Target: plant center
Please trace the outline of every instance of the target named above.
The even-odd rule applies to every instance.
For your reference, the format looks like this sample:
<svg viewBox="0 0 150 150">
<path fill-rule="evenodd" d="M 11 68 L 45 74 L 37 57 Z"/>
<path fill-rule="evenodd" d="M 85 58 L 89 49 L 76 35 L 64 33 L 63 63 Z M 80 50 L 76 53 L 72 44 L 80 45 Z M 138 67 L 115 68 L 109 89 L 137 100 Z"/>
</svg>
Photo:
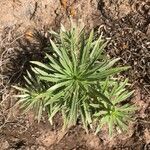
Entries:
<svg viewBox="0 0 150 150">
<path fill-rule="evenodd" d="M 77 76 L 75 74 L 73 77 L 74 80 L 78 80 Z"/>
</svg>

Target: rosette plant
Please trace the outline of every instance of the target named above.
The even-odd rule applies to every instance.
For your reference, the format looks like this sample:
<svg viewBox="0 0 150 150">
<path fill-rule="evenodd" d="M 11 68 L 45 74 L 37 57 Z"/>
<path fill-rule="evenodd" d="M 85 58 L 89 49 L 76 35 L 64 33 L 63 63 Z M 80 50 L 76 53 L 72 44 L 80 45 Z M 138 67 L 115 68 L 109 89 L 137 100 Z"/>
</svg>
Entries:
<svg viewBox="0 0 150 150">
<path fill-rule="evenodd" d="M 134 91 L 127 91 L 126 87 L 128 84 L 128 79 L 127 79 L 123 82 L 118 82 L 114 80 L 110 80 L 108 79 L 105 81 L 99 86 L 99 90 L 104 93 L 107 98 L 113 103 L 110 105 L 104 101 L 103 101 L 101 97 L 98 97 L 96 103 L 90 104 L 94 109 L 95 110 L 94 113 L 93 117 L 96 118 L 97 122 L 99 122 L 97 128 L 96 133 L 105 125 L 107 125 L 109 129 L 109 135 L 111 135 L 112 136 L 114 129 L 118 131 L 123 131 L 127 130 L 127 126 L 128 124 L 132 119 L 131 117 L 133 113 L 136 109 L 136 107 L 124 101 L 132 95 Z M 125 104 L 120 104 L 123 103 Z"/>
<path fill-rule="evenodd" d="M 102 38 L 102 34 L 97 40 L 94 36 L 94 31 L 92 30 L 89 35 L 85 33 L 85 28 L 79 29 L 74 24 L 68 32 L 62 25 L 59 34 L 53 31 L 49 32 L 53 35 L 53 39 L 54 40 L 50 39 L 50 43 L 51 47 L 49 48 L 50 54 L 47 53 L 45 59 L 46 64 L 38 61 L 31 61 L 32 66 L 31 68 L 35 76 L 40 84 L 36 84 L 35 89 L 41 89 L 43 90 L 30 90 L 34 86 L 30 84 L 23 89 L 23 93 L 17 97 L 21 97 L 20 102 L 24 105 L 26 105 L 27 109 L 33 108 L 38 111 L 37 115 L 41 117 L 42 111 L 46 111 L 49 117 L 49 121 L 52 123 L 53 118 L 58 112 L 62 114 L 64 125 L 63 127 L 66 128 L 76 124 L 79 119 L 88 133 L 88 128 L 92 128 L 93 122 L 95 119 L 99 122 L 109 123 L 114 121 L 115 125 L 119 125 L 119 127 L 123 127 L 123 124 L 126 117 L 127 119 L 129 114 L 127 110 L 133 110 L 132 106 L 128 107 L 127 105 L 122 105 L 119 103 L 129 97 L 133 93 L 125 91 L 125 86 L 120 85 L 118 87 L 118 80 L 113 80 L 113 76 L 124 70 L 128 69 L 130 67 L 114 67 L 114 65 L 120 58 L 112 59 L 108 58 L 105 53 L 104 49 L 108 43 Z M 111 113 L 115 114 L 113 119 L 105 119 L 106 117 L 111 118 Z M 122 120 L 121 118 L 122 114 L 124 116 Z M 26 77 L 26 81 L 28 81 L 28 77 Z M 28 98 L 25 97 L 29 94 Z M 45 85 L 43 89 L 43 83 Z M 115 95 L 115 101 L 113 98 Z M 118 104 L 118 107 L 115 105 Z M 114 119 L 116 116 L 116 120 Z M 30 96 L 35 95 L 37 96 Z M 99 130 L 99 124 L 98 127 Z"/>
</svg>

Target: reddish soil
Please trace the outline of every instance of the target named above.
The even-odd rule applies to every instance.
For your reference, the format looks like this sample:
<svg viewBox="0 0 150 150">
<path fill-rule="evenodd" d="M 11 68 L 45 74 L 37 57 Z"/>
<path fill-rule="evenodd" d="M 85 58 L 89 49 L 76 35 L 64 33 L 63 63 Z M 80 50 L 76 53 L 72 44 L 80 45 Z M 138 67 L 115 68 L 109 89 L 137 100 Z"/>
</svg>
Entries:
<svg viewBox="0 0 150 150">
<path fill-rule="evenodd" d="M 0 0 L 0 4 L 1 8 L 0 13 L 0 92 L 0 150 L 150 150 L 150 2 L 146 0 L 64 0 L 6 0 Z M 103 31 L 104 36 L 110 40 L 106 50 L 110 57 L 121 57 L 120 65 L 129 65 L 133 68 L 121 75 L 124 77 L 129 77 L 132 89 L 135 89 L 135 93 L 131 101 L 138 106 L 133 123 L 129 124 L 129 129 L 127 133 L 116 134 L 113 138 L 109 138 L 108 135 L 107 130 L 103 129 L 96 137 L 93 133 L 86 134 L 80 123 L 67 131 L 63 132 L 61 130 L 62 122 L 59 115 L 55 118 L 55 122 L 52 127 L 47 120 L 46 115 L 39 124 L 34 120 L 34 116 L 32 111 L 26 114 L 22 114 L 17 105 L 15 107 L 15 99 L 11 96 L 16 92 L 11 87 L 11 85 L 18 84 L 23 84 L 22 77 L 29 65 L 29 61 L 34 60 L 42 60 L 44 53 L 47 49 L 48 37 L 49 37 L 48 30 L 53 29 L 58 30 L 61 22 L 68 27 L 70 15 L 79 26 L 84 23 L 86 25 L 87 31 L 93 27 L 98 36 Z"/>
</svg>

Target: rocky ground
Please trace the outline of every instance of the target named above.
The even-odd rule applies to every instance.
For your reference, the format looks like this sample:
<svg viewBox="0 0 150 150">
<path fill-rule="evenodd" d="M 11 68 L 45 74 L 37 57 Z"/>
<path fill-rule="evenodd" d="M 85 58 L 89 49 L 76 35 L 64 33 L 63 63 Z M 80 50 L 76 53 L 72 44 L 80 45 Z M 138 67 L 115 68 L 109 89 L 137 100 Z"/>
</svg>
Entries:
<svg viewBox="0 0 150 150">
<path fill-rule="evenodd" d="M 83 150 L 150 150 L 150 2 L 146 0 L 65 0 L 0 0 L 0 76 L 0 150 Z M 65 132 L 60 131 L 62 123 L 58 115 L 55 119 L 56 120 L 53 126 L 50 125 L 46 118 L 46 117 L 38 124 L 34 117 L 33 112 L 29 112 L 26 114 L 21 114 L 21 112 L 15 104 L 15 100 L 12 96 L 16 92 L 11 87 L 11 85 L 18 84 L 22 84 L 22 77 L 29 65 L 29 61 L 42 59 L 46 50 L 49 35 L 48 30 L 53 29 L 58 30 L 62 22 L 66 27 L 69 26 L 70 18 L 80 26 L 81 24 L 85 24 L 87 31 L 93 27 L 98 36 L 103 31 L 104 36 L 110 40 L 106 50 L 110 57 L 121 57 L 120 65 L 129 65 L 133 68 L 122 74 L 130 79 L 131 88 L 135 90 L 135 94 L 131 101 L 137 105 L 139 109 L 136 113 L 134 122 L 129 125 L 129 132 L 117 135 L 111 139 L 107 136 L 107 131 L 104 130 L 96 136 L 91 133 L 87 135 L 80 124 L 72 128 Z"/>
</svg>

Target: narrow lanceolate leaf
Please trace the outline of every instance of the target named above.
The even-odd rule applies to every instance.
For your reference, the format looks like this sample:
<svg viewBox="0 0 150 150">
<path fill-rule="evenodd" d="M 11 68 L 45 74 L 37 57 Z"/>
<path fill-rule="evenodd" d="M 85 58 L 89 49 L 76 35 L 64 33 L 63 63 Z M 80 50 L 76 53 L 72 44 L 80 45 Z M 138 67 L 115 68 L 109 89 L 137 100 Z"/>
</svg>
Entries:
<svg viewBox="0 0 150 150">
<path fill-rule="evenodd" d="M 102 88 L 103 92 L 102 90 L 103 93 L 108 90 L 109 84 L 109 77 L 107 77 Z"/>
<path fill-rule="evenodd" d="M 53 35 L 57 38 L 60 38 L 59 34 L 57 33 L 52 30 L 48 32 Z"/>
<path fill-rule="evenodd" d="M 127 130 L 127 125 L 124 123 L 118 118 L 116 118 L 117 123 L 120 129 L 123 130 Z"/>
<path fill-rule="evenodd" d="M 116 59 L 111 60 L 108 64 L 100 69 L 100 71 L 106 70 L 113 66 L 114 64 L 120 60 L 120 58 L 116 58 Z"/>
<path fill-rule="evenodd" d="M 100 110 L 99 112 L 94 114 L 93 116 L 95 117 L 99 117 L 103 115 L 106 115 L 107 113 L 107 111 L 104 111 Z"/>
<path fill-rule="evenodd" d="M 95 89 L 91 87 L 90 86 L 91 90 L 91 94 L 92 93 L 96 96 L 101 98 L 107 103 L 111 105 L 112 105 L 112 103 L 104 94 L 99 91 L 98 91 Z"/>
<path fill-rule="evenodd" d="M 76 89 L 75 92 L 73 94 L 71 108 L 69 112 L 69 124 L 71 125 L 75 125 L 77 120 L 77 114 L 78 116 L 77 111 L 77 105 L 78 97 L 78 93 Z"/>
<path fill-rule="evenodd" d="M 11 86 L 14 88 L 20 91 L 27 92 L 29 92 L 27 89 L 16 86 Z"/>
<path fill-rule="evenodd" d="M 117 109 L 120 111 L 129 112 L 131 111 L 132 112 L 136 110 L 138 110 L 136 109 L 138 108 L 133 105 L 126 104 Z"/>
<path fill-rule="evenodd" d="M 24 78 L 29 85 L 32 85 L 32 83 L 25 75 Z"/>
<path fill-rule="evenodd" d="M 41 69 L 40 69 L 36 67 L 34 67 L 34 71 L 35 69 L 37 73 L 44 76 L 48 76 L 50 74 L 46 72 Z"/>
<path fill-rule="evenodd" d="M 90 59 L 94 59 L 96 54 L 97 57 L 98 51 L 100 54 L 99 47 L 99 46 L 101 38 L 99 38 L 96 42 L 93 49 L 92 50 L 90 54 Z"/>
<path fill-rule="evenodd" d="M 81 59 L 81 63 L 85 63 L 87 60 L 88 58 L 89 60 L 89 57 L 91 45 L 93 38 L 94 31 L 92 30 L 86 44 L 83 50 L 82 58 Z"/>
<path fill-rule="evenodd" d="M 131 96 L 134 92 L 135 91 L 132 91 L 128 93 L 127 92 L 123 93 L 114 100 L 113 103 L 116 104 L 125 100 Z"/>
<path fill-rule="evenodd" d="M 74 51 L 71 51 L 72 60 L 73 64 L 73 72 L 76 73 L 77 72 L 76 68 L 77 70 L 78 60 L 77 62 L 77 57 Z"/>
<path fill-rule="evenodd" d="M 53 110 L 50 114 L 49 112 L 49 120 L 52 125 L 52 120 L 55 115 L 60 111 L 60 105 L 56 106 L 53 106 Z"/>
<path fill-rule="evenodd" d="M 80 115 L 81 113 L 81 118 L 83 125 L 83 126 L 86 131 L 87 134 L 88 132 L 88 126 L 87 128 L 88 124 L 89 123 L 87 123 L 85 115 L 83 110 L 81 106 L 80 108 L 81 110 Z"/>
<path fill-rule="evenodd" d="M 13 97 L 20 98 L 25 98 L 29 96 L 29 94 L 24 94 L 22 95 L 13 95 Z"/>
<path fill-rule="evenodd" d="M 73 70 L 73 66 L 68 54 L 67 50 L 64 48 L 62 48 L 62 52 L 63 58 L 66 63 L 70 69 L 71 72 Z"/>
<path fill-rule="evenodd" d="M 58 47 L 56 46 L 54 42 L 50 39 L 50 41 L 54 51 L 58 54 L 58 56 L 62 58 L 62 54 Z"/>
<path fill-rule="evenodd" d="M 47 91 L 52 91 L 52 92 L 59 88 L 64 86 L 68 86 L 70 82 L 71 81 L 63 81 L 65 82 L 61 82 L 56 84 L 48 89 Z"/>
<path fill-rule="evenodd" d="M 43 68 L 47 70 L 54 71 L 52 69 L 43 63 L 36 61 L 30 61 L 31 63 Z"/>
<path fill-rule="evenodd" d="M 99 123 L 96 129 L 95 134 L 96 136 L 97 134 L 100 130 L 101 129 L 101 125 Z"/>
<path fill-rule="evenodd" d="M 83 101 L 83 105 L 85 113 L 86 119 L 89 125 L 90 124 L 92 123 L 91 114 L 89 113 L 91 113 L 88 107 L 90 106 L 86 106 L 88 105 L 84 102 Z"/>
<path fill-rule="evenodd" d="M 125 79 L 125 81 L 121 83 L 120 84 L 120 85 L 115 91 L 116 94 L 121 93 L 119 91 L 123 89 L 123 87 L 124 89 L 127 84 L 128 80 L 129 79 Z"/>
<path fill-rule="evenodd" d="M 27 75 L 29 79 L 33 79 L 33 78 L 29 71 L 27 69 Z"/>
<path fill-rule="evenodd" d="M 109 135 L 112 136 L 113 132 L 113 116 L 110 116 L 108 124 L 109 128 Z"/>
<path fill-rule="evenodd" d="M 61 26 L 61 31 L 63 32 L 67 32 L 64 26 L 63 25 L 62 23 Z"/>
<path fill-rule="evenodd" d="M 41 80 L 44 80 L 50 82 L 54 82 L 55 83 L 61 80 L 59 78 L 55 78 L 50 76 L 39 76 L 40 81 Z"/>
<path fill-rule="evenodd" d="M 99 70 L 99 73 L 98 73 L 94 75 L 92 75 L 94 76 L 89 79 L 94 79 L 92 80 L 97 79 L 102 79 L 107 77 L 111 75 L 114 75 L 122 71 L 129 69 L 131 67 L 118 67 L 120 68 L 115 68 L 102 71 Z"/>
<path fill-rule="evenodd" d="M 95 58 L 98 54 L 99 52 L 101 55 L 102 50 L 101 52 L 102 49 L 100 49 L 100 45 L 102 38 L 102 36 L 100 36 L 98 40 L 96 42 L 90 55 L 91 60 L 92 59 Z"/>
<path fill-rule="evenodd" d="M 38 113 L 37 120 L 38 118 L 38 124 L 40 121 L 42 116 L 43 108 L 42 103 L 40 103 Z"/>
<path fill-rule="evenodd" d="M 103 127 L 103 125 L 108 124 L 109 120 L 109 116 L 108 115 L 104 115 L 104 117 L 103 115 L 100 121 L 100 127 Z"/>
<path fill-rule="evenodd" d="M 24 105 L 25 103 L 21 106 L 25 107 L 24 113 L 25 113 L 32 109 L 34 105 L 36 102 L 35 100 L 31 101 L 29 104 L 29 101 L 27 106 Z"/>
<path fill-rule="evenodd" d="M 67 64 L 65 60 L 60 58 L 60 62 L 62 66 L 63 66 L 66 71 L 65 70 L 66 74 L 70 74 L 71 72 L 70 68 Z"/>
<path fill-rule="evenodd" d="M 97 74 L 96 73 L 102 66 L 102 64 L 95 64 L 94 68 L 87 68 L 84 73 L 85 78 L 87 76 L 88 78 L 92 77 L 91 78 L 95 75 L 93 74 Z"/>
<path fill-rule="evenodd" d="M 46 53 L 47 58 L 53 63 L 50 63 L 51 66 L 54 72 L 59 72 L 63 74 L 65 73 L 63 70 L 62 66 L 61 66 L 60 62 L 57 61 L 56 58 L 54 58 L 51 56 L 47 54 Z"/>
<path fill-rule="evenodd" d="M 102 52 L 107 45 L 107 42 L 106 42 L 102 44 L 97 50 L 94 57 L 93 57 L 91 62 L 90 65 L 96 62 L 102 54 Z M 105 60 L 104 58 L 103 60 Z M 104 57 L 104 56 L 103 55 L 103 57 Z"/>
<path fill-rule="evenodd" d="M 60 100 L 61 97 L 63 97 L 64 93 L 63 91 L 60 92 L 51 97 L 45 104 L 45 106 L 46 106 Z"/>
<path fill-rule="evenodd" d="M 94 104 L 92 103 L 89 105 L 95 108 L 100 108 L 100 104 Z"/>
</svg>

